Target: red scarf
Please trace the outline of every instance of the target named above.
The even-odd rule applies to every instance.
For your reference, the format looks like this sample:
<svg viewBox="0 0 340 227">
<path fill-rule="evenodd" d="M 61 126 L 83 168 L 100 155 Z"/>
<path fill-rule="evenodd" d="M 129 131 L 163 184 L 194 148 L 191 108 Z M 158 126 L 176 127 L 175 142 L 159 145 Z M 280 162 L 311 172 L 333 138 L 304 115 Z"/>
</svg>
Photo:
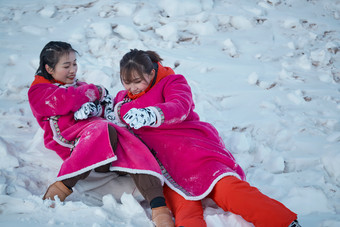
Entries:
<svg viewBox="0 0 340 227">
<path fill-rule="evenodd" d="M 133 100 L 138 98 L 147 92 L 162 79 L 169 75 L 172 75 L 176 73 L 169 67 L 165 67 L 160 64 L 160 62 L 157 62 L 158 68 L 156 71 L 155 77 L 154 78 L 152 82 L 150 82 L 149 86 L 143 91 L 135 95 L 134 95 L 130 92 L 127 94 L 129 98 Z"/>
</svg>

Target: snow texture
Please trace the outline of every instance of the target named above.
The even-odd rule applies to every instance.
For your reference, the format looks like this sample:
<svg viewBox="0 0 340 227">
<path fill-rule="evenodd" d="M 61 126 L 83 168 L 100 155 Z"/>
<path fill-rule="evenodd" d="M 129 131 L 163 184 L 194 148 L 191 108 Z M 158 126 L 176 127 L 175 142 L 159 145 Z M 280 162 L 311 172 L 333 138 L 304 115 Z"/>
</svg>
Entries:
<svg viewBox="0 0 340 227">
<path fill-rule="evenodd" d="M 176 73 L 183 74 L 191 85 L 198 112 L 202 120 L 212 123 L 218 130 L 226 145 L 246 172 L 248 181 L 269 196 L 280 201 L 296 213 L 302 226 L 315 227 L 340 227 L 340 24 L 340 2 L 336 0 L 225 0 L 221 1 L 205 0 L 124 1 L 102 0 L 55 1 L 51 0 L 1 0 L 0 5 L 0 161 L 0 226 L 89 226 L 93 227 L 108 226 L 152 226 L 150 219 L 150 208 L 137 192 L 129 177 L 117 177 L 113 175 L 92 175 L 87 182 L 80 182 L 65 203 L 58 203 L 54 209 L 50 208 L 48 202 L 41 199 L 48 185 L 54 182 L 61 162 L 55 153 L 43 147 L 42 132 L 32 114 L 28 103 L 27 92 L 39 63 L 39 54 L 44 45 L 51 40 L 59 40 L 71 43 L 78 52 L 79 71 L 77 75 L 79 79 L 107 87 L 114 96 L 122 87 L 119 78 L 119 59 L 132 48 L 157 51 L 164 60 L 164 65 L 173 67 Z M 239 216 L 219 209 L 212 201 L 204 200 L 205 218 L 209 227 L 226 226 L 252 226 Z"/>
</svg>

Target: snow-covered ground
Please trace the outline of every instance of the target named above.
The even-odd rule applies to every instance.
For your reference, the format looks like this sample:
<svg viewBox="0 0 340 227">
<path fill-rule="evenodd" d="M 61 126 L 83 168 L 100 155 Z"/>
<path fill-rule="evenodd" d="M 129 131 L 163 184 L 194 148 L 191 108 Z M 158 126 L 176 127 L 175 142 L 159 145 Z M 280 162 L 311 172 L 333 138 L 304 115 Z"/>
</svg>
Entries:
<svg viewBox="0 0 340 227">
<path fill-rule="evenodd" d="M 119 78 L 119 59 L 131 48 L 157 51 L 164 59 L 164 64 L 175 68 L 175 72 L 186 76 L 193 90 L 197 111 L 203 120 L 215 125 L 228 147 L 246 172 L 248 181 L 266 194 L 280 201 L 297 213 L 302 227 L 340 227 L 340 14 L 340 0 L 161 0 L 138 1 L 92 0 L 63 1 L 45 0 L 0 0 L 0 222 L 0 226 L 83 226 L 99 227 L 114 226 L 151 226 L 149 208 L 130 184 L 129 178 L 115 179 L 110 176 L 99 176 L 102 187 L 86 192 L 81 186 L 94 185 L 90 183 L 81 184 L 64 204 L 58 203 L 54 209 L 41 199 L 48 185 L 53 183 L 61 163 L 57 155 L 43 147 L 42 132 L 32 114 L 28 103 L 27 92 L 38 65 L 40 51 L 49 40 L 61 40 L 71 43 L 80 54 L 78 58 L 79 65 L 78 78 L 93 83 L 105 85 L 113 95 L 122 88 Z M 251 226 L 238 216 L 224 212 L 209 201 L 204 201 L 206 221 L 209 227 L 226 226 Z M 100 196 L 112 191 L 113 195 Z"/>
</svg>

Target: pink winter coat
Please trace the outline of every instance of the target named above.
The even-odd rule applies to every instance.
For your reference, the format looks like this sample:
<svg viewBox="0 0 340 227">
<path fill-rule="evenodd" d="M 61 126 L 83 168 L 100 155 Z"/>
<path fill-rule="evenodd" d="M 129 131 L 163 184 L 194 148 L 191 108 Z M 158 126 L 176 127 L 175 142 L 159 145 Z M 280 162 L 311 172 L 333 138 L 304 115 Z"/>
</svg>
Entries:
<svg viewBox="0 0 340 227">
<path fill-rule="evenodd" d="M 93 117 L 86 120 L 74 121 L 74 114 L 84 103 L 101 99 L 99 89 L 95 85 L 82 82 L 78 82 L 74 85 L 66 87 L 60 84 L 44 83 L 33 84 L 28 91 L 29 102 L 33 113 L 44 132 L 44 142 L 46 147 L 54 151 L 64 160 L 58 175 L 57 180 L 67 179 L 88 171 L 108 163 L 112 163 L 110 170 L 124 171 L 130 173 L 144 173 L 153 175 L 157 177 L 163 182 L 160 167 L 146 146 L 128 130 L 117 126 L 100 117 Z M 112 125 L 116 129 L 118 136 L 118 142 L 116 150 L 113 150 L 109 139 L 108 124 Z"/>
<path fill-rule="evenodd" d="M 211 191 L 216 183 L 224 176 L 233 175 L 245 181 L 245 175 L 242 169 L 236 162 L 233 156 L 226 148 L 216 129 L 211 124 L 200 121 L 198 114 L 194 112 L 194 104 L 190 87 L 185 78 L 181 75 L 169 75 L 164 78 L 142 96 L 134 100 L 127 99 L 127 90 L 119 92 L 116 97 L 116 114 L 122 119 L 126 112 L 132 108 L 142 108 L 151 106 L 156 107 L 164 118 L 159 127 L 152 127 L 146 126 L 134 131 L 147 145 L 151 149 L 163 168 L 162 170 L 167 185 L 188 200 L 199 200 L 207 196 Z"/>
</svg>

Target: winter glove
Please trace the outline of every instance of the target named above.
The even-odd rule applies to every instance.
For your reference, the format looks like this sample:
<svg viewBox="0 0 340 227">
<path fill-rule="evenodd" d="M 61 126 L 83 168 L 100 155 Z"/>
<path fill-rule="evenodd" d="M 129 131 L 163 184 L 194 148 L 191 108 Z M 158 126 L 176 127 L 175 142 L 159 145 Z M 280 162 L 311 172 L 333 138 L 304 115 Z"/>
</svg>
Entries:
<svg viewBox="0 0 340 227">
<path fill-rule="evenodd" d="M 101 104 L 104 105 L 110 104 L 112 107 L 113 103 L 113 97 L 111 96 L 106 88 L 104 88 L 103 91 L 103 96 L 100 101 Z"/>
<path fill-rule="evenodd" d="M 113 108 L 114 104 L 113 97 L 110 95 L 108 95 L 104 97 L 103 101 L 101 101 L 101 104 L 104 105 L 104 117 L 106 118 L 111 114 L 109 113 L 113 113 Z"/>
<path fill-rule="evenodd" d="M 93 102 L 87 102 L 81 106 L 79 110 L 77 110 L 74 114 L 74 119 L 77 120 L 82 120 L 86 119 L 90 117 L 96 116 L 100 116 L 102 113 L 102 106 Z"/>
<path fill-rule="evenodd" d="M 152 126 L 156 124 L 157 120 L 157 118 L 155 112 L 149 107 L 147 107 L 145 108 L 138 109 L 134 108 L 130 109 L 123 117 L 126 123 L 130 125 L 130 127 L 137 129 L 138 129 L 144 126 Z"/>
</svg>

